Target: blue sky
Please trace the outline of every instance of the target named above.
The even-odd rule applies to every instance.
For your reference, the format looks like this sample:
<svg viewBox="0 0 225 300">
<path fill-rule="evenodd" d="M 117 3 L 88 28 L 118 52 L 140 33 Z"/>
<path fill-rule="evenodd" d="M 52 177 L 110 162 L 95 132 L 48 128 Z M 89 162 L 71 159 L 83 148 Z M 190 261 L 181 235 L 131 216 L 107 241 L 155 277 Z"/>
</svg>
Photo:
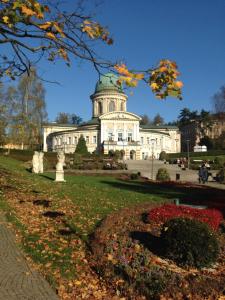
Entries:
<svg viewBox="0 0 225 300">
<path fill-rule="evenodd" d="M 114 46 L 99 46 L 99 53 L 106 58 L 115 60 L 122 59 L 130 68 L 145 69 L 154 66 L 162 57 L 177 61 L 181 74 L 180 78 L 184 84 L 182 101 L 170 97 L 165 101 L 157 100 L 147 86 L 143 84 L 133 90 L 134 94 L 128 96 L 128 111 L 140 114 L 146 114 L 153 118 L 159 112 L 167 122 L 175 120 L 183 107 L 187 107 L 193 110 L 212 110 L 211 98 L 225 82 L 225 0 L 158 0 L 105 0 L 101 6 L 97 8 L 95 19 L 109 28 L 114 40 Z M 93 92 L 98 76 L 92 65 L 86 63 L 80 64 L 73 62 L 72 67 L 68 69 L 62 61 L 54 65 L 42 62 L 40 66 L 39 73 L 47 79 L 60 82 L 60 85 L 50 84 L 45 84 L 47 108 L 50 122 L 54 120 L 59 111 L 78 114 L 85 120 L 91 119 L 91 102 L 89 97 Z M 87 0 L 87 6 L 93 4 L 92 0 Z"/>
</svg>

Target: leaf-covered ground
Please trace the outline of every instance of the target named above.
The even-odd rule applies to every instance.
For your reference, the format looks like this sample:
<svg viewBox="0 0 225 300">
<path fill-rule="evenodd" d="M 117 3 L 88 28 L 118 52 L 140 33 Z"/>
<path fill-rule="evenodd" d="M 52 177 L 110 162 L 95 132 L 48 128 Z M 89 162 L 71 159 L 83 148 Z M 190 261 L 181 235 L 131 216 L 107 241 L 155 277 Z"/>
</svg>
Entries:
<svg viewBox="0 0 225 300">
<path fill-rule="evenodd" d="M 199 201 L 201 195 L 204 199 L 209 194 L 208 190 L 196 188 L 191 191 L 190 188 L 183 189 L 171 186 L 163 186 L 143 181 L 126 181 L 108 176 L 65 176 L 66 183 L 54 183 L 54 174 L 35 175 L 28 172 L 22 163 L 12 159 L 0 156 L 0 208 L 5 211 L 8 219 L 16 231 L 18 240 L 27 254 L 27 258 L 48 280 L 57 291 L 61 299 L 119 299 L 105 283 L 103 279 L 99 278 L 91 268 L 87 259 L 88 243 L 88 238 L 100 221 L 111 212 L 135 204 L 149 202 L 160 202 L 176 198 L 182 199 L 186 197 L 196 196 Z"/>
</svg>

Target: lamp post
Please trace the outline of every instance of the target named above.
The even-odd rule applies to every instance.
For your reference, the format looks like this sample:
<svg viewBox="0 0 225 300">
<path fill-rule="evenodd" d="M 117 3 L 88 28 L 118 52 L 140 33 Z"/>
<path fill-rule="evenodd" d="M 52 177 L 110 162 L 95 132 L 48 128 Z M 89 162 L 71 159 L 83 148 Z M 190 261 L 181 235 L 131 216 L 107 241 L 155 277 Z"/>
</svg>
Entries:
<svg viewBox="0 0 225 300">
<path fill-rule="evenodd" d="M 156 140 L 152 139 L 151 142 L 152 150 L 151 148 L 152 152 L 152 157 L 151 172 L 151 177 L 153 181 L 153 177 L 154 173 L 153 175 L 154 167 L 154 152 L 153 154 L 154 146 L 154 141 Z"/>
<path fill-rule="evenodd" d="M 187 154 L 188 166 L 188 170 L 189 168 L 190 163 L 189 150 L 189 144 L 190 140 L 186 140 L 187 144 Z"/>
<path fill-rule="evenodd" d="M 108 134 L 108 157 L 109 155 L 109 146 L 110 136 Z"/>
<path fill-rule="evenodd" d="M 108 135 L 108 156 L 109 154 L 109 142 L 114 140 L 114 135 L 112 134 L 113 135 Z"/>
</svg>

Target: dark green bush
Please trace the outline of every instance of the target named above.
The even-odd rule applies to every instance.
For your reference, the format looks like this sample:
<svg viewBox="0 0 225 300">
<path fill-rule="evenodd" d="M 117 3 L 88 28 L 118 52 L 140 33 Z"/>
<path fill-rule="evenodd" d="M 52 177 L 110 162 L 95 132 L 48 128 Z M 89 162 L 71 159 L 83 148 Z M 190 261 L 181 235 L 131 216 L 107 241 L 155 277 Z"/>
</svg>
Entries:
<svg viewBox="0 0 225 300">
<path fill-rule="evenodd" d="M 159 168 L 157 173 L 156 176 L 156 180 L 163 181 L 170 181 L 170 176 L 167 169 L 165 168 Z"/>
<path fill-rule="evenodd" d="M 219 253 L 219 247 L 218 242 L 214 233 L 210 229 L 207 224 L 200 222 L 196 220 L 181 218 L 175 218 L 166 222 L 163 227 L 161 235 L 162 244 L 164 256 L 175 261 L 179 265 L 196 267 L 199 268 L 208 266 L 216 261 Z"/>
<path fill-rule="evenodd" d="M 163 160 L 161 161 L 166 160 L 168 159 L 168 154 L 164 151 L 162 151 L 159 156 L 159 160 Z"/>
<path fill-rule="evenodd" d="M 139 172 L 137 173 L 132 173 L 130 176 L 131 181 L 132 180 L 136 180 L 140 177 Z"/>
<path fill-rule="evenodd" d="M 221 157 L 217 156 L 214 161 L 214 165 L 215 164 L 221 167 L 222 167 L 225 162 L 225 158 L 223 157 Z"/>
<path fill-rule="evenodd" d="M 109 150 L 108 155 L 108 156 L 112 158 L 113 156 L 114 158 L 115 152 L 114 150 L 113 150 Z"/>
<path fill-rule="evenodd" d="M 89 154 L 88 151 L 85 139 L 82 134 L 79 138 L 75 151 L 76 154 L 87 155 Z"/>
<path fill-rule="evenodd" d="M 225 181 L 225 167 L 222 167 L 216 175 L 216 180 L 221 183 L 224 183 Z"/>
</svg>

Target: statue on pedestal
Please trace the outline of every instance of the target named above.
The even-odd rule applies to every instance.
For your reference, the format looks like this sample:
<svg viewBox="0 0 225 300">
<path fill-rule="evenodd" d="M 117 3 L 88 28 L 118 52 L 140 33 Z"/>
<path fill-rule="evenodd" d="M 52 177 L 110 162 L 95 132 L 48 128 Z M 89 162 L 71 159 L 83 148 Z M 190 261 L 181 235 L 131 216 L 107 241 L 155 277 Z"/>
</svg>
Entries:
<svg viewBox="0 0 225 300">
<path fill-rule="evenodd" d="M 64 172 L 63 168 L 65 164 L 65 155 L 63 151 L 59 151 L 57 154 L 57 157 L 58 161 L 56 165 L 56 177 L 55 181 L 60 182 L 65 182 L 64 177 Z"/>
</svg>

